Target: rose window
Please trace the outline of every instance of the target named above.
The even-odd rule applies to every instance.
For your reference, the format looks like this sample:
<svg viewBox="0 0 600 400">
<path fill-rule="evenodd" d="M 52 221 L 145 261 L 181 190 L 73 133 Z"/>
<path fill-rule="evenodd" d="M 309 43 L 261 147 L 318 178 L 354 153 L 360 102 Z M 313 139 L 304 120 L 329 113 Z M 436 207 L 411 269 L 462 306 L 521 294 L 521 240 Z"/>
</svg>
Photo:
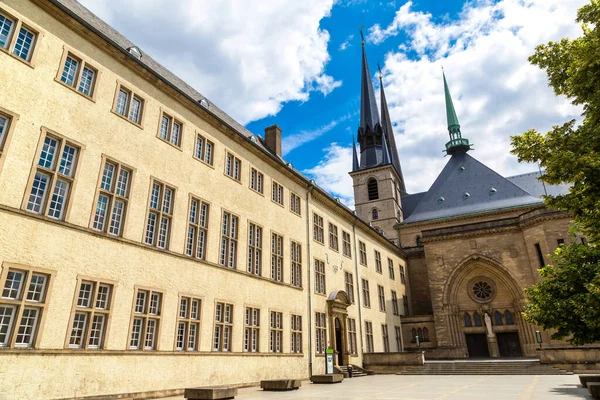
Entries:
<svg viewBox="0 0 600 400">
<path fill-rule="evenodd" d="M 491 296 L 493 292 L 493 288 L 492 287 L 488 282 L 484 281 L 478 281 L 473 284 L 473 292 L 474 296 L 481 300 L 488 300 Z"/>
</svg>

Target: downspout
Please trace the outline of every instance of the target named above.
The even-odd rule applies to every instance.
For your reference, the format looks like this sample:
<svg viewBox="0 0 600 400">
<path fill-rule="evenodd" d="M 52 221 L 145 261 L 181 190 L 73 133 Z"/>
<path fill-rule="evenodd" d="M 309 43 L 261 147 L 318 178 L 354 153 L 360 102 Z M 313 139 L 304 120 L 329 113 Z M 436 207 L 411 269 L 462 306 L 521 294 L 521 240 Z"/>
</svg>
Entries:
<svg viewBox="0 0 600 400">
<path fill-rule="evenodd" d="M 307 187 L 306 200 L 306 223 L 307 245 L 307 285 L 308 315 L 308 332 L 309 360 L 309 377 L 312 377 L 313 373 L 313 353 L 312 346 L 313 348 L 312 337 L 312 302 L 311 279 L 310 269 L 312 264 L 311 259 L 310 219 L 309 205 L 310 203 L 311 193 L 314 188 L 314 182 L 312 179 Z"/>
<path fill-rule="evenodd" d="M 365 358 L 364 357 L 364 350 L 363 327 L 363 320 L 362 313 L 361 298 L 360 279 L 359 272 L 358 259 L 359 255 L 357 251 L 356 238 L 356 225 L 360 218 L 356 217 L 352 227 L 353 231 L 354 257 L 355 270 L 357 279 L 356 281 L 357 293 L 357 299 L 359 319 L 360 336 L 361 354 L 361 359 Z M 364 366 L 364 359 L 363 364 Z"/>
<path fill-rule="evenodd" d="M 407 289 L 410 287 L 408 279 L 408 264 L 407 260 L 403 260 L 405 261 L 405 286 L 404 284 L 405 295 L 408 297 Z M 404 352 L 403 336 L 402 321 L 402 316 L 399 312 L 400 336 L 400 343 L 401 347 L 399 351 Z M 394 227 L 397 233 L 398 241 L 398 247 L 402 248 L 400 237 L 399 224 L 395 224 Z M 411 299 L 409 297 L 409 304 Z M 406 311 L 410 314 L 409 310 Z"/>
</svg>

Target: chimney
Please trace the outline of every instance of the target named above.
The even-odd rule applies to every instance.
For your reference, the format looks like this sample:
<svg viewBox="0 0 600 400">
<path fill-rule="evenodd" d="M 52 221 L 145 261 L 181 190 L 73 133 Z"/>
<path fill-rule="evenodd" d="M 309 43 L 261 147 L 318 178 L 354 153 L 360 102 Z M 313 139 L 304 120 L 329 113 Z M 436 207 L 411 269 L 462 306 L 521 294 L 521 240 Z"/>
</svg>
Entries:
<svg viewBox="0 0 600 400">
<path fill-rule="evenodd" d="M 280 158 L 282 154 L 281 143 L 281 135 L 282 131 L 280 127 L 276 124 L 269 127 L 265 128 L 265 139 L 267 147 L 275 154 Z"/>
</svg>

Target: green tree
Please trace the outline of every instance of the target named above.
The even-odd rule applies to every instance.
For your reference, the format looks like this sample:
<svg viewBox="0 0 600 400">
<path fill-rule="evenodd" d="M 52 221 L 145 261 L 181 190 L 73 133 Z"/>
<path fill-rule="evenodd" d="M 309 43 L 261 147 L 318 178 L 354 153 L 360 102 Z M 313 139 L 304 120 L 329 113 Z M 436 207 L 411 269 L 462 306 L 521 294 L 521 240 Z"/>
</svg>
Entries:
<svg viewBox="0 0 600 400">
<path fill-rule="evenodd" d="M 571 184 L 569 194 L 553 197 L 543 197 L 549 207 L 569 212 L 574 221 L 574 227 L 587 237 L 589 245 L 575 244 L 560 247 L 552 257 L 553 264 L 540 269 L 541 282 L 526 290 L 527 300 L 525 315 L 527 320 L 544 328 L 554 330 L 552 337 L 557 340 L 567 338 L 570 343 L 578 345 L 600 341 L 600 26 L 600 0 L 592 1 L 578 10 L 577 21 L 582 23 L 583 35 L 575 39 L 565 39 L 538 46 L 529 61 L 545 70 L 556 95 L 565 95 L 572 103 L 583 107 L 583 120 L 579 123 L 573 120 L 555 127 L 544 135 L 532 129 L 519 136 L 512 137 L 513 153 L 518 156 L 519 161 L 537 162 L 544 168 L 540 179 L 549 184 Z"/>
</svg>

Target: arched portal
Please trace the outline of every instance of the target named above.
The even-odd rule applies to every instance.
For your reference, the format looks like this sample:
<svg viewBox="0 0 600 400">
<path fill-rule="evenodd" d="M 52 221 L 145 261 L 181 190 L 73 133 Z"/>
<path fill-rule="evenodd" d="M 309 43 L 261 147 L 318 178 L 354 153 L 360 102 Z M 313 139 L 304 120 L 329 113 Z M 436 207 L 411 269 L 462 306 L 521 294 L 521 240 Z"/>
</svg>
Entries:
<svg viewBox="0 0 600 400">
<path fill-rule="evenodd" d="M 327 300 L 328 308 L 328 312 L 329 326 L 334 328 L 329 330 L 329 342 L 333 344 L 336 356 L 334 359 L 336 365 L 340 366 L 349 364 L 349 360 L 347 340 L 348 336 L 347 325 L 347 309 L 351 304 L 350 300 L 346 292 L 342 290 L 338 290 L 330 293 Z"/>
<path fill-rule="evenodd" d="M 344 365 L 344 359 L 345 347 L 343 341 L 343 333 L 342 324 L 339 318 L 335 317 L 335 346 L 337 354 L 337 365 Z"/>
</svg>

